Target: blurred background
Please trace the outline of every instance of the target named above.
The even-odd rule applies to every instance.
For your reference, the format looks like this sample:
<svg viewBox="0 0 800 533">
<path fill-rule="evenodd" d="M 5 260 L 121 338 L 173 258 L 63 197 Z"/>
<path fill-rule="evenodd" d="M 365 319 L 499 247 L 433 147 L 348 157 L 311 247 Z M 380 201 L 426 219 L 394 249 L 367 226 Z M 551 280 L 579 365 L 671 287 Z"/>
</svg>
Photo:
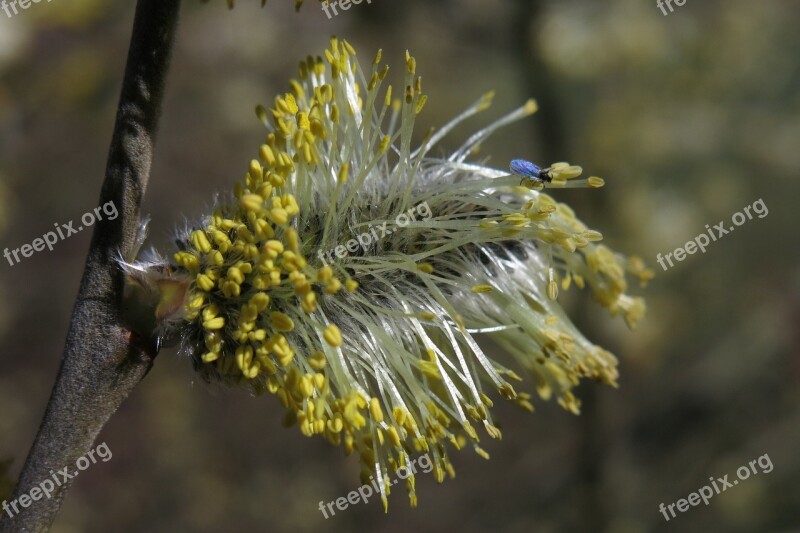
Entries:
<svg viewBox="0 0 800 533">
<path fill-rule="evenodd" d="M 114 452 L 112 460 L 89 467 L 72 486 L 53 532 L 224 531 L 459 531 L 636 533 L 653 531 L 800 532 L 800 281 L 797 212 L 800 166 L 800 32 L 796 31 L 800 4 L 792 0 L 689 0 L 665 17 L 654 1 L 371 0 L 329 19 L 313 0 L 297 14 L 288 0 L 240 1 L 232 12 L 220 1 L 185 0 L 144 211 L 152 216 L 150 244 L 164 248 L 175 225 L 202 214 L 214 195 L 243 176 L 265 133 L 253 110 L 286 89 L 300 58 L 323 51 L 331 34 L 349 39 L 366 63 L 380 47 L 397 77 L 407 48 L 415 54 L 429 99 L 416 133 L 441 125 L 491 88 L 498 92 L 493 106 L 443 143 L 456 149 L 470 133 L 534 96 L 541 112 L 502 131 L 481 148 L 491 165 L 502 168 L 515 156 L 543 163 L 568 160 L 606 179 L 606 188 L 554 191 L 617 251 L 640 255 L 657 274 L 649 286 L 632 291 L 647 298 L 648 316 L 633 333 L 574 289 L 560 298 L 587 337 L 620 357 L 620 389 L 589 383 L 578 388 L 584 412 L 577 417 L 540 400 L 533 415 L 501 402 L 495 403 L 504 431 L 503 442 L 485 442 L 489 462 L 468 451 L 452 454 L 458 478 L 438 486 L 431 475 L 418 475 L 419 508 L 411 510 L 403 490 L 392 494 L 388 515 L 377 500 L 353 506 L 325 520 L 317 507 L 359 487 L 357 460 L 322 441 L 282 427 L 283 410 L 276 399 L 206 385 L 196 379 L 187 360 L 168 349 L 98 438 Z M 0 11 L 0 247 L 16 248 L 97 206 L 131 28 L 134 1 L 59 0 L 34 4 L 10 19 Z M 0 274 L 0 467 L 15 480 L 32 442 L 53 384 L 89 241 L 86 231 L 12 266 L 2 259 Z M 673 502 L 767 453 L 775 467 L 666 522 L 658 507 Z M 770 210 L 665 272 L 655 257 L 671 251 L 760 198 Z"/>
</svg>

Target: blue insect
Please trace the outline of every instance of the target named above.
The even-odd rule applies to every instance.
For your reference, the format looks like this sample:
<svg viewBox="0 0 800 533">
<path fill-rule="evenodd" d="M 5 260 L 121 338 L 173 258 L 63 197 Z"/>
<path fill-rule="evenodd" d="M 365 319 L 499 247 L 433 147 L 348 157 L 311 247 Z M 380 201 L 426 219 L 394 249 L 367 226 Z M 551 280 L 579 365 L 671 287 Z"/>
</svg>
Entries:
<svg viewBox="0 0 800 533">
<path fill-rule="evenodd" d="M 552 177 L 550 174 L 551 169 L 550 167 L 543 169 L 531 162 L 523 159 L 515 159 L 510 162 L 510 169 L 513 174 L 538 181 L 543 183 L 552 181 Z"/>
</svg>

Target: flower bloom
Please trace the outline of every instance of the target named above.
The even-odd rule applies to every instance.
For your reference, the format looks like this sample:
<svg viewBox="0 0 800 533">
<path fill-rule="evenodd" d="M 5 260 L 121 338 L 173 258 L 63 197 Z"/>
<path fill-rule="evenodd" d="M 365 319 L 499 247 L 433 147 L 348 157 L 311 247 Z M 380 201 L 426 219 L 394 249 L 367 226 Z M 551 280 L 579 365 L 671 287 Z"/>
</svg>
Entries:
<svg viewBox="0 0 800 533">
<path fill-rule="evenodd" d="M 532 391 L 577 414 L 580 404 L 571 390 L 585 377 L 616 386 L 616 357 L 585 339 L 557 303 L 559 289 L 589 286 L 599 304 L 633 324 L 644 314 L 643 300 L 627 295 L 626 272 L 645 282 L 652 274 L 637 258 L 627 259 L 599 243 L 602 234 L 586 227 L 569 207 L 541 191 L 541 183 L 469 161 L 481 142 L 500 127 L 536 112 L 533 100 L 471 136 L 457 151 L 442 159 L 428 153 L 455 125 L 490 106 L 491 95 L 484 96 L 444 127 L 427 135 L 420 146 L 411 146 L 415 119 L 427 103 L 413 57 L 406 55 L 404 88 L 397 100 L 383 82 L 389 68 L 381 65 L 381 54 L 364 70 L 349 43 L 333 39 L 324 56 L 304 60 L 289 92 L 276 98 L 272 107 L 256 109 L 268 132 L 245 176 L 204 221 L 179 235 L 179 249 L 174 255 L 174 278 L 188 280 L 187 296 L 179 319 L 170 322 L 203 378 L 248 386 L 255 392 L 276 395 L 287 411 L 286 424 L 297 424 L 304 435 L 317 435 L 360 456 L 363 482 L 372 476 L 380 480 L 383 503 L 390 491 L 389 473 L 408 463 L 413 453 L 429 453 L 438 482 L 454 472 L 447 453 L 468 446 L 487 459 L 479 439 L 502 437 L 490 410 L 497 395 L 533 412 Z M 328 265 L 317 260 L 319 250 L 334 250 L 368 227 L 387 223 L 423 202 L 432 216 L 410 220 L 400 229 Z M 580 179 L 581 169 L 563 162 L 550 166 L 548 188 L 603 186 L 601 178 Z M 486 353 L 477 340 L 488 338 L 505 353 Z M 413 475 L 406 480 L 412 505 L 416 504 Z"/>
</svg>

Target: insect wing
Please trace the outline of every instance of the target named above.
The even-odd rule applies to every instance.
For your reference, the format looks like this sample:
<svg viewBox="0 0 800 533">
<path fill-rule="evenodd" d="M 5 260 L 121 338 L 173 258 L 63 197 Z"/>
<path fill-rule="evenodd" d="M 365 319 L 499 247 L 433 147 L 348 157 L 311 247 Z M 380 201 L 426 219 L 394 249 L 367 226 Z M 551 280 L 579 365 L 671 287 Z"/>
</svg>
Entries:
<svg viewBox="0 0 800 533">
<path fill-rule="evenodd" d="M 510 169 L 513 174 L 535 178 L 540 178 L 541 168 L 529 161 L 521 159 L 515 159 L 510 162 Z"/>
</svg>

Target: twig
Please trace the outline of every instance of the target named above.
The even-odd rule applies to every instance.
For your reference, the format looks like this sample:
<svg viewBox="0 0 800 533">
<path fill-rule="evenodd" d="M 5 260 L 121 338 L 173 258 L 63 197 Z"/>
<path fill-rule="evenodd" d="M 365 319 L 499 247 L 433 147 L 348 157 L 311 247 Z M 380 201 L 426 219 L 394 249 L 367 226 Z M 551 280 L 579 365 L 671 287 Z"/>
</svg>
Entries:
<svg viewBox="0 0 800 533">
<path fill-rule="evenodd" d="M 101 220 L 95 227 L 64 350 L 61 365 L 44 417 L 17 484 L 14 499 L 24 494 L 66 466 L 73 472 L 76 460 L 88 451 L 105 423 L 151 368 L 157 351 L 155 343 L 150 339 L 141 339 L 121 322 L 124 278 L 116 262 L 117 253 L 127 257 L 134 248 L 139 227 L 139 211 L 148 180 L 164 85 L 177 24 L 180 0 L 138 0 L 128 57 L 104 181 L 100 196 L 100 205 L 113 201 L 121 214 L 115 220 Z M 32 502 L 12 518 L 4 511 L 0 520 L 0 531 L 46 531 L 54 520 L 69 486 L 68 481 L 56 488 L 50 498 Z"/>
</svg>

